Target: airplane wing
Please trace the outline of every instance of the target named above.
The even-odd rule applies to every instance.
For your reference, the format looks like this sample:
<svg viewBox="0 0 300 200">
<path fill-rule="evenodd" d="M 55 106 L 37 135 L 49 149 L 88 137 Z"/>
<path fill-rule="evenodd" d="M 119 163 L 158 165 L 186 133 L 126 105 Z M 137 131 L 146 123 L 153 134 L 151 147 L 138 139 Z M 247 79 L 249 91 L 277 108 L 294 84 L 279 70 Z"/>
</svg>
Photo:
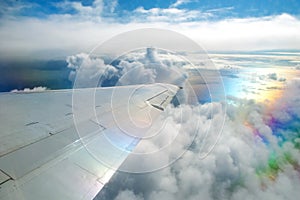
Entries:
<svg viewBox="0 0 300 200">
<path fill-rule="evenodd" d="M 97 88 L 66 90 L 57 90 L 41 92 L 1 93 L 0 96 L 0 199 L 7 200 L 14 199 L 34 200 L 61 199 L 65 200 L 92 199 L 104 186 L 146 133 L 159 115 L 170 102 L 179 89 L 176 85 L 165 84 L 150 84 L 152 85 L 124 86 L 108 88 Z"/>
</svg>

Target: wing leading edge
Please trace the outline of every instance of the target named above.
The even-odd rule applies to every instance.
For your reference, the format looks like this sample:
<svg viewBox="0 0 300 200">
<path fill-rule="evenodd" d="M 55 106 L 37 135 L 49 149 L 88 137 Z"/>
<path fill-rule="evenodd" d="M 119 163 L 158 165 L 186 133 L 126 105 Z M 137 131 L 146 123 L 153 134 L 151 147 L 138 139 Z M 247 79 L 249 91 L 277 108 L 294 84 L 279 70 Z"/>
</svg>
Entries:
<svg viewBox="0 0 300 200">
<path fill-rule="evenodd" d="M 92 199 L 104 186 L 132 151 L 160 113 L 168 105 L 179 89 L 177 86 L 166 84 L 153 84 L 151 85 L 132 86 L 53 91 L 32 93 L 8 93 L 0 94 L 0 102 L 2 106 L 0 112 L 0 122 L 1 126 L 0 139 L 0 199 Z"/>
</svg>

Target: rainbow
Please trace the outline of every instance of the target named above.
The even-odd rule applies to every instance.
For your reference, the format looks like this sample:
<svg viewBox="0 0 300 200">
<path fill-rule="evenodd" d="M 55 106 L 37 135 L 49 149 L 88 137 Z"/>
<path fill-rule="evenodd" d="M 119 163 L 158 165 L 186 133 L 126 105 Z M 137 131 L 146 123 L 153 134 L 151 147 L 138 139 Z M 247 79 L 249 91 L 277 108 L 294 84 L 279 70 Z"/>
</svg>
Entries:
<svg viewBox="0 0 300 200">
<path fill-rule="evenodd" d="M 255 167 L 255 172 L 261 183 L 262 189 L 266 189 L 268 180 L 275 181 L 280 173 L 291 167 L 298 172 L 300 179 L 300 167 L 298 160 L 290 150 L 291 149 L 300 151 L 300 121 L 299 117 L 292 113 L 293 108 L 281 100 L 285 98 L 285 91 L 288 81 L 282 81 L 267 79 L 269 78 L 262 79 L 260 74 L 264 74 L 264 78 L 270 71 L 270 69 L 256 68 L 258 69 L 242 69 L 237 73 L 235 78 L 233 78 L 229 75 L 222 77 L 223 79 L 226 95 L 233 98 L 228 98 L 227 102 L 237 107 L 237 118 L 238 122 L 244 125 L 253 135 L 253 137 L 264 144 L 268 151 L 268 157 L 267 162 L 258 164 Z M 272 134 L 272 137 L 277 139 L 270 141 L 270 137 L 266 137 L 247 117 L 252 108 L 250 103 L 259 105 L 262 111 L 261 116 L 263 116 L 262 123 L 270 129 Z M 278 68 L 271 71 L 286 78 L 286 80 L 291 80 L 300 77 L 300 70 Z M 275 114 L 277 110 L 288 113 L 289 117 L 283 123 Z M 295 96 L 300 95 L 296 91 Z M 286 146 L 292 147 L 287 149 Z"/>
</svg>

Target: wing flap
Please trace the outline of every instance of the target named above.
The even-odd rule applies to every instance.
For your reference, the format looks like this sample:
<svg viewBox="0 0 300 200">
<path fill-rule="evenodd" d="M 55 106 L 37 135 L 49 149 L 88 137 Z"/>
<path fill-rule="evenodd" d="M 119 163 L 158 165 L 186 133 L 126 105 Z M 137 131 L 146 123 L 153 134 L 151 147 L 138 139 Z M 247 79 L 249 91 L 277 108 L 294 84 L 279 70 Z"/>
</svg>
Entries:
<svg viewBox="0 0 300 200">
<path fill-rule="evenodd" d="M 4 184 L 6 182 L 11 179 L 9 176 L 1 171 L 0 172 L 0 185 Z"/>
</svg>

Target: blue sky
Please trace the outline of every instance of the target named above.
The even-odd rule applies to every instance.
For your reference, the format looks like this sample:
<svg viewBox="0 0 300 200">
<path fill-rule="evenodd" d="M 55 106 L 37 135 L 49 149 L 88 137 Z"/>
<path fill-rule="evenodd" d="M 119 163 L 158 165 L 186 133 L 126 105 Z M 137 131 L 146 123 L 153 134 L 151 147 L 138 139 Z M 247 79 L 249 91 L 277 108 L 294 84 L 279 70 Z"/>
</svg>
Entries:
<svg viewBox="0 0 300 200">
<path fill-rule="evenodd" d="M 227 18 L 264 17 L 262 16 L 278 15 L 283 13 L 287 13 L 298 17 L 300 13 L 300 1 L 296 0 L 255 0 L 251 1 L 247 0 L 181 0 L 178 1 L 174 0 L 117 0 L 119 1 L 111 0 L 103 0 L 103 12 L 98 15 L 108 16 L 121 21 L 130 16 L 138 8 L 144 8 L 146 11 L 154 8 L 166 9 L 171 7 L 186 10 L 197 10 L 197 11 L 214 13 L 214 15 L 210 18 L 216 20 Z M 0 12 L 3 16 L 6 12 L 6 8 L 15 8 L 19 6 L 23 7 L 14 12 L 10 13 L 12 15 L 19 16 L 44 17 L 55 14 L 76 14 L 76 9 L 72 8 L 72 6 L 66 6 L 66 2 L 72 3 L 76 2 L 80 3 L 84 7 L 93 6 L 93 0 L 82 1 L 72 0 L 67 1 L 63 0 L 53 0 L 47 1 L 31 0 L 33 1 L 25 0 L 14 1 L 12 0 L 4 0 L 1 4 L 2 8 Z M 202 18 L 192 20 L 203 20 Z M 113 5 L 114 9 L 110 9 Z"/>
<path fill-rule="evenodd" d="M 177 6 L 178 8 L 192 10 L 209 11 L 215 9 L 227 8 L 231 8 L 231 12 L 220 13 L 220 18 L 233 17 L 243 17 L 256 16 L 254 17 L 263 16 L 274 15 L 284 13 L 289 13 L 295 15 L 299 15 L 300 11 L 300 5 L 300 1 L 294 0 L 232 0 L 191 0 Z M 155 7 L 164 8 L 168 8 L 177 1 L 162 1 L 156 0 L 152 1 L 142 0 L 143 1 L 137 0 L 129 1 L 123 0 L 119 0 L 119 6 L 120 10 L 127 10 L 131 11 L 135 9 L 140 6 L 146 9 L 150 9 Z"/>
</svg>

